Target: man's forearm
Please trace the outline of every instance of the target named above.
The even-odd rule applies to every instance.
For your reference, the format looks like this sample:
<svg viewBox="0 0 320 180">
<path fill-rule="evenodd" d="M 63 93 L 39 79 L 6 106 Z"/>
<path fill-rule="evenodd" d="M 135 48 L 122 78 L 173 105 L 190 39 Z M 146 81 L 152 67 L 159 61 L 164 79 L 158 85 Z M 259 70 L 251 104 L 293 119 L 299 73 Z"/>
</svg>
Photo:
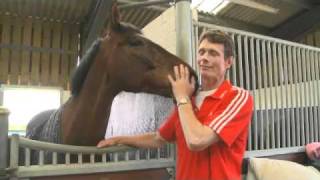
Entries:
<svg viewBox="0 0 320 180">
<path fill-rule="evenodd" d="M 117 143 L 118 144 L 122 144 L 136 147 L 143 148 L 158 148 L 165 144 L 165 141 L 162 140 L 157 137 L 157 133 L 153 132 L 151 133 L 147 133 L 142 135 L 128 136 L 120 136 L 115 138 L 118 138 Z"/>
<path fill-rule="evenodd" d="M 179 115 L 182 127 L 185 137 L 190 149 L 197 150 L 201 150 L 218 141 L 219 140 L 215 133 L 208 127 L 201 124 L 194 114 L 192 105 L 190 104 L 186 104 L 179 107 Z"/>
</svg>

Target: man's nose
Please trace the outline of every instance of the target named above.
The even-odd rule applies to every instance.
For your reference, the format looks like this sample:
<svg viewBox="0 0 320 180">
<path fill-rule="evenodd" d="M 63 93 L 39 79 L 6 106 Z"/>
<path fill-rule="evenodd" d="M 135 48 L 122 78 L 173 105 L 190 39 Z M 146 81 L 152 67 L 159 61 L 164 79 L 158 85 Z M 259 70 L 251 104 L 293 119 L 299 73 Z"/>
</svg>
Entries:
<svg viewBox="0 0 320 180">
<path fill-rule="evenodd" d="M 208 58 L 205 56 L 199 56 L 198 58 L 198 62 L 200 65 L 205 64 L 208 62 Z"/>
</svg>

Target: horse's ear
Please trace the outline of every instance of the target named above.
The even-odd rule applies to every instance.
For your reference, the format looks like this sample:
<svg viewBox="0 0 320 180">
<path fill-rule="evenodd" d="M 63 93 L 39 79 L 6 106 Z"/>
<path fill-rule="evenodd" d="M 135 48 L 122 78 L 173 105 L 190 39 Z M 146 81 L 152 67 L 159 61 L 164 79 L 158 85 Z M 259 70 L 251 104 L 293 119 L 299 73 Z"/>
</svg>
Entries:
<svg viewBox="0 0 320 180">
<path fill-rule="evenodd" d="M 112 6 L 112 10 L 110 18 L 109 27 L 109 28 L 113 28 L 111 29 L 116 31 L 120 29 L 120 13 L 116 2 L 114 2 Z"/>
</svg>

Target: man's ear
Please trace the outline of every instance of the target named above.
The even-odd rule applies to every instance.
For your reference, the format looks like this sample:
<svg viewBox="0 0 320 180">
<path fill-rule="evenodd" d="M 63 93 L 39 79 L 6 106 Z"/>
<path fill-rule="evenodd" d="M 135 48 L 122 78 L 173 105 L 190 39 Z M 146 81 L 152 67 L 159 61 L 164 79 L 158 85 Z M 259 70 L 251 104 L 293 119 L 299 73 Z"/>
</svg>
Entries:
<svg viewBox="0 0 320 180">
<path fill-rule="evenodd" d="M 232 56 L 230 56 L 226 58 L 225 61 L 225 65 L 228 70 L 231 66 L 232 66 L 234 57 Z"/>
</svg>

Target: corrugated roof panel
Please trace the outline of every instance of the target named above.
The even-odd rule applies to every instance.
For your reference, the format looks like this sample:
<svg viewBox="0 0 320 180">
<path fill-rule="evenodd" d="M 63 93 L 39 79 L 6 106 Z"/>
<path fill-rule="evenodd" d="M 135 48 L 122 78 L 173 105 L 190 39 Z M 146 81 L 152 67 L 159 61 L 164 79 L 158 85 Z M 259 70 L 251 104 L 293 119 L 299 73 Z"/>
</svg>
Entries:
<svg viewBox="0 0 320 180">
<path fill-rule="evenodd" d="M 279 5 L 279 9 L 281 9 L 278 14 L 265 14 L 265 13 L 261 15 L 256 19 L 253 22 L 253 23 L 258 24 L 265 24 L 269 26 L 267 27 L 274 27 L 284 22 L 298 13 L 299 13 L 305 10 L 304 9 L 300 7 L 296 6 L 294 6 L 284 3 L 280 3 Z"/>
<path fill-rule="evenodd" d="M 141 26 L 142 19 L 143 21 L 146 17 L 147 11 L 141 11 L 140 14 L 135 21 L 137 23 L 134 23 L 138 25 L 136 26 Z"/>
<path fill-rule="evenodd" d="M 141 28 L 145 26 L 149 21 L 150 23 L 150 20 L 154 19 L 155 15 L 156 17 L 161 13 L 155 13 L 155 12 L 150 10 L 146 10 L 145 16 L 141 21 L 139 27 L 141 27 Z"/>
<path fill-rule="evenodd" d="M 26 17 L 30 16 L 38 18 L 50 19 L 57 21 L 64 21 L 72 23 L 78 23 L 84 20 L 90 14 L 89 11 L 95 10 L 97 0 L 0 0 L 0 14 L 6 14 L 17 15 Z M 269 13 L 242 5 L 239 5 L 234 3 L 230 3 L 215 16 L 211 14 L 212 18 L 219 17 L 226 18 L 226 21 L 231 20 L 236 20 L 240 22 L 271 28 L 276 26 L 285 21 L 294 15 L 304 10 L 305 7 L 298 6 L 297 3 L 288 3 L 287 1 L 279 0 L 255 0 L 256 2 L 268 5 L 280 10 L 278 14 Z M 132 23 L 142 28 L 149 22 L 161 14 L 162 10 L 165 10 L 169 5 L 167 4 L 162 6 L 156 6 L 144 8 L 134 8 L 121 10 L 122 20 Z M 126 4 L 131 1 L 126 0 Z"/>
<path fill-rule="evenodd" d="M 132 8 L 134 9 L 129 9 L 121 10 L 122 21 L 128 22 L 133 24 L 140 28 L 142 28 L 151 21 L 157 17 L 163 12 L 161 11 L 150 8 Z"/>
<path fill-rule="evenodd" d="M 230 4 L 217 15 L 220 17 L 226 17 L 249 23 L 267 27 L 274 27 L 288 19 L 290 17 L 303 10 L 303 8 L 289 4 L 281 1 L 271 1 L 261 0 L 258 2 L 268 5 L 277 9 L 279 9 L 279 12 L 275 14 L 266 12 L 260 10 L 245 6 L 232 3 Z"/>
</svg>

